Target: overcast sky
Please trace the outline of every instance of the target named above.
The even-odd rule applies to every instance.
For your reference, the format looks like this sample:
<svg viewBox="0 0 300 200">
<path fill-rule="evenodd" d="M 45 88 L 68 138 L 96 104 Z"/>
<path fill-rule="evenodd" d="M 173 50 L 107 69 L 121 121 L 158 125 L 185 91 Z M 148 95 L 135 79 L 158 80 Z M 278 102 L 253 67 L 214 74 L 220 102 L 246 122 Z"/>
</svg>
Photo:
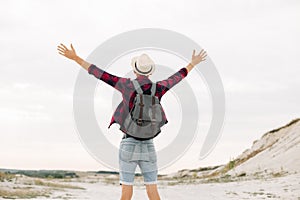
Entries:
<svg viewBox="0 0 300 200">
<path fill-rule="evenodd" d="M 160 173 L 171 172 L 184 168 L 189 168 L 226 163 L 250 147 L 253 141 L 260 138 L 265 132 L 283 125 L 300 116 L 300 81 L 299 77 L 300 71 L 299 51 L 300 41 L 300 2 L 296 0 L 262 0 L 240 1 L 236 0 L 218 1 L 201 1 L 197 0 L 173 1 L 116 0 L 104 1 L 27 1 L 2 0 L 0 4 L 0 26 L 1 30 L 0 45 L 1 52 L 0 57 L 0 129 L 1 133 L 0 148 L 0 168 L 94 170 L 107 169 L 95 160 L 82 145 L 78 137 L 73 118 L 72 103 L 74 83 L 81 66 L 60 56 L 55 49 L 60 42 L 68 45 L 72 42 L 78 54 L 85 59 L 98 45 L 111 37 L 126 31 L 142 28 L 160 28 L 172 30 L 185 35 L 195 41 L 204 48 L 216 66 L 224 84 L 226 99 L 226 117 L 222 135 L 213 152 L 204 160 L 198 160 L 201 145 L 205 137 L 205 127 L 208 127 L 210 112 L 207 108 L 210 104 L 206 86 L 203 81 L 199 81 L 199 100 L 203 128 L 187 153 L 180 160 Z M 116 104 L 112 103 L 113 89 L 108 86 L 100 85 L 95 92 L 95 112 L 101 129 L 105 131 L 113 144 L 117 145 L 121 138 L 117 124 L 106 130 Z M 167 106 L 170 125 L 166 129 L 167 133 L 156 140 L 157 149 L 162 149 L 173 136 L 169 133 L 176 129 L 176 122 L 181 120 L 172 113 L 180 110 L 177 104 Z M 119 75 L 118 66 L 130 67 L 130 56 L 119 59 L 109 70 Z M 188 64 L 175 58 L 167 64 L 177 70 Z M 168 56 L 155 52 L 151 52 L 155 61 Z M 166 96 L 165 103 L 174 100 L 175 96 L 171 93 Z M 104 116 L 99 112 L 102 104 L 107 105 Z M 190 81 L 196 81 L 197 77 L 189 76 Z"/>
</svg>

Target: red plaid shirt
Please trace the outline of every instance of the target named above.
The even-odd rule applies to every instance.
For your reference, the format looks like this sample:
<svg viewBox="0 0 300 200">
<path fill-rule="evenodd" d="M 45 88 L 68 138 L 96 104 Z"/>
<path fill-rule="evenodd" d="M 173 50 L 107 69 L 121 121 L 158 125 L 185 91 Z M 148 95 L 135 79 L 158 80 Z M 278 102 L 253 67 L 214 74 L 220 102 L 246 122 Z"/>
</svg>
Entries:
<svg viewBox="0 0 300 200">
<path fill-rule="evenodd" d="M 111 121 L 108 128 L 114 123 L 118 123 L 121 127 L 121 125 L 128 114 L 130 110 L 134 104 L 134 99 L 137 93 L 135 90 L 132 80 L 128 78 L 119 77 L 111 74 L 99 68 L 95 64 L 91 64 L 88 69 L 88 73 L 94 75 L 98 79 L 103 81 L 116 89 L 121 92 L 123 100 L 118 106 L 115 111 L 111 119 Z M 182 68 L 171 76 L 164 80 L 156 82 L 156 91 L 155 95 L 161 100 L 162 96 L 170 89 L 175 85 L 180 82 L 183 78 L 187 76 L 188 72 L 186 68 Z M 151 90 L 152 82 L 147 76 L 140 76 L 136 78 L 144 93 L 145 94 L 151 94 Z M 168 123 L 165 113 L 162 118 Z"/>
</svg>

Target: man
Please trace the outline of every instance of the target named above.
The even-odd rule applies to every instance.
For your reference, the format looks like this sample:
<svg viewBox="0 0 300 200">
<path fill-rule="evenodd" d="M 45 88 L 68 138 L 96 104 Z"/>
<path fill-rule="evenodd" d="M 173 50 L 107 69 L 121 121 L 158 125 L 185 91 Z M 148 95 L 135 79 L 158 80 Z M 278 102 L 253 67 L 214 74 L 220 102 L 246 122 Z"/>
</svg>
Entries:
<svg viewBox="0 0 300 200">
<path fill-rule="evenodd" d="M 84 60 L 77 55 L 72 44 L 70 50 L 63 44 L 58 45 L 58 53 L 76 62 L 93 75 L 121 92 L 123 99 L 115 111 L 108 128 L 114 123 L 121 125 L 120 130 L 124 132 L 124 135 L 120 144 L 119 156 L 120 176 L 120 185 L 122 185 L 122 193 L 121 200 L 130 200 L 133 193 L 133 185 L 136 166 L 138 165 L 141 169 L 146 187 L 147 194 L 150 200 L 161 200 L 157 188 L 157 160 L 155 148 L 153 143 L 153 139 L 139 139 L 126 134 L 126 130 L 122 129 L 122 125 L 126 117 L 127 111 L 133 107 L 135 97 L 137 93 L 133 83 L 131 79 L 116 76 L 111 74 Z M 186 67 L 182 68 L 171 76 L 164 80 L 154 83 L 148 78 L 155 70 L 155 65 L 152 59 L 146 54 L 134 57 L 131 63 L 136 79 L 142 90 L 143 94 L 151 94 L 151 89 L 153 84 L 156 84 L 154 94 L 160 100 L 165 93 L 179 82 L 198 64 L 206 58 L 206 53 L 203 49 L 199 54 L 195 55 L 195 50 L 193 50 L 192 58 L 190 63 Z M 166 124 L 168 122 L 163 112 L 163 118 Z"/>
</svg>

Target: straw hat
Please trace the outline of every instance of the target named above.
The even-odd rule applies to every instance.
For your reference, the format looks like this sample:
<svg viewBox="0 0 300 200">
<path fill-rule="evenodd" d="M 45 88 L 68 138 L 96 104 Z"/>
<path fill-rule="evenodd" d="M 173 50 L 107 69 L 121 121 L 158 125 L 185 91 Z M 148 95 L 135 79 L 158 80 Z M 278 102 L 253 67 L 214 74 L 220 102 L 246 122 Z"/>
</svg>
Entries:
<svg viewBox="0 0 300 200">
<path fill-rule="evenodd" d="M 137 56 L 132 58 L 131 64 L 132 66 L 134 71 L 138 74 L 147 76 L 153 73 L 155 69 L 155 65 L 152 59 L 146 54 L 141 54 L 143 55 Z"/>
</svg>

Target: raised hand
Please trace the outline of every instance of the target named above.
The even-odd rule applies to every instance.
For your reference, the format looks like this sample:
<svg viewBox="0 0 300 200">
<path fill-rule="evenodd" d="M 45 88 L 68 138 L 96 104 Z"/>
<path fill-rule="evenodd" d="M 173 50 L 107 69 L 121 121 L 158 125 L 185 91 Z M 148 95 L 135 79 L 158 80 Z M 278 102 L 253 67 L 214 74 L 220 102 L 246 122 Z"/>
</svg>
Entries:
<svg viewBox="0 0 300 200">
<path fill-rule="evenodd" d="M 65 45 L 61 43 L 58 47 L 57 45 L 57 49 L 59 53 L 60 54 L 72 60 L 73 60 L 83 67 L 84 69 L 88 70 L 88 69 L 91 64 L 78 56 L 77 55 L 74 48 L 72 44 L 71 45 L 71 49 L 68 49 Z"/>
<path fill-rule="evenodd" d="M 191 64 L 195 66 L 196 65 L 205 60 L 206 60 L 206 55 L 207 57 L 206 51 L 205 51 L 202 49 L 199 54 L 195 55 L 195 50 L 193 50 L 192 58 L 191 63 Z"/>
<path fill-rule="evenodd" d="M 74 48 L 72 44 L 71 45 L 71 49 L 68 49 L 65 45 L 61 43 L 58 47 L 57 45 L 57 49 L 59 53 L 60 54 L 72 60 L 75 60 L 77 56 L 77 55 Z"/>
<path fill-rule="evenodd" d="M 196 55 L 195 52 L 195 50 L 193 50 L 192 58 L 190 63 L 186 66 L 187 71 L 190 72 L 196 65 L 205 60 L 206 60 L 206 55 L 207 57 L 206 51 L 205 51 L 202 49 L 199 54 Z"/>
</svg>

